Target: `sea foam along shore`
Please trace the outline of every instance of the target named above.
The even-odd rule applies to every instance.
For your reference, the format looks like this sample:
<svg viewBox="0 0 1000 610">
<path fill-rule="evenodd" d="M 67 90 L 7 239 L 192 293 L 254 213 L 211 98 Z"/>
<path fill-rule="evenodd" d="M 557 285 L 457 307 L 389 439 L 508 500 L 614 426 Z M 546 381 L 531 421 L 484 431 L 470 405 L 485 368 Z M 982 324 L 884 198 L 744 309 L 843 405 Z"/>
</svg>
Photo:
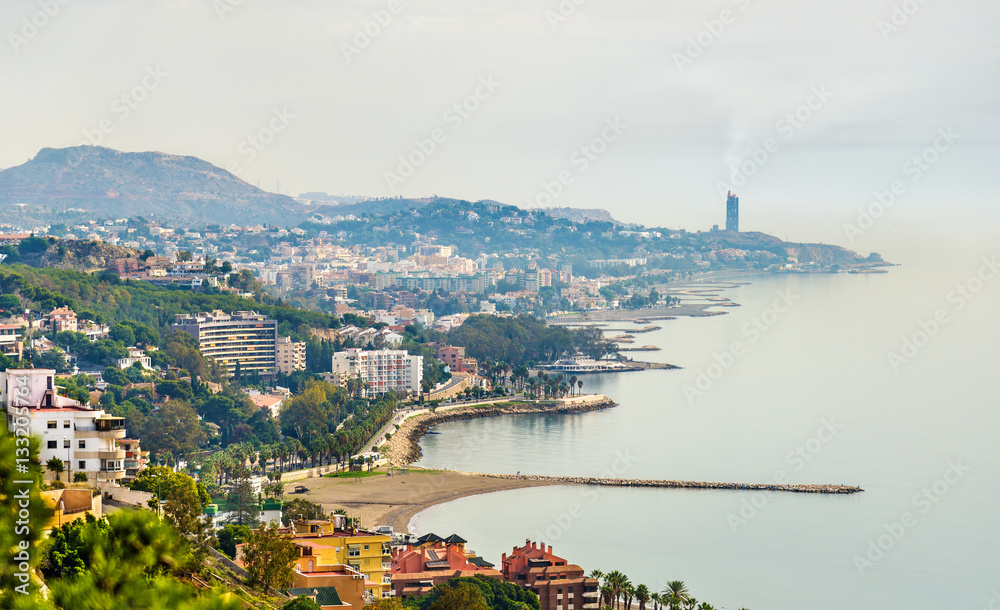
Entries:
<svg viewBox="0 0 1000 610">
<path fill-rule="evenodd" d="M 407 467 L 421 457 L 419 442 L 431 427 L 445 422 L 506 415 L 533 414 L 558 414 L 581 413 L 611 408 L 617 406 L 615 402 L 603 395 L 590 395 L 550 401 L 520 401 L 488 404 L 424 413 L 407 419 L 389 441 L 388 461 L 391 467 Z"/>
</svg>

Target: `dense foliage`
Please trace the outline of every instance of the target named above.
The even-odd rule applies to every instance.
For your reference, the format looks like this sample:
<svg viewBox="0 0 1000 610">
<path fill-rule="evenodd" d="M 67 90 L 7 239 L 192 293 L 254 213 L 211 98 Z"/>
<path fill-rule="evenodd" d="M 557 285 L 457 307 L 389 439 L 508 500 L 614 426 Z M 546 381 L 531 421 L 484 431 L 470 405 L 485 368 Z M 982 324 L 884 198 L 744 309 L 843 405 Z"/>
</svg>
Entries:
<svg viewBox="0 0 1000 610">
<path fill-rule="evenodd" d="M 512 317 L 499 317 L 487 315 L 476 315 L 468 318 L 465 323 L 449 332 L 448 338 L 453 345 L 464 346 L 469 355 L 478 359 L 508 363 L 513 366 L 526 365 L 555 360 L 564 355 L 579 351 L 595 358 L 600 358 L 614 351 L 614 345 L 603 339 L 602 333 L 597 328 L 585 328 L 573 330 L 557 326 L 547 326 L 544 321 L 527 315 Z"/>
<path fill-rule="evenodd" d="M 100 520 L 88 515 L 87 520 L 77 520 L 55 529 L 45 547 L 45 560 L 41 569 L 51 593 L 50 600 L 33 599 L 33 608 L 70 608 L 74 610 L 123 609 L 129 608 L 202 610 L 215 609 L 234 610 L 241 607 L 239 603 L 225 600 L 219 592 L 202 593 L 178 579 L 195 565 L 189 545 L 175 529 L 152 513 L 141 511 L 120 511 Z"/>
</svg>

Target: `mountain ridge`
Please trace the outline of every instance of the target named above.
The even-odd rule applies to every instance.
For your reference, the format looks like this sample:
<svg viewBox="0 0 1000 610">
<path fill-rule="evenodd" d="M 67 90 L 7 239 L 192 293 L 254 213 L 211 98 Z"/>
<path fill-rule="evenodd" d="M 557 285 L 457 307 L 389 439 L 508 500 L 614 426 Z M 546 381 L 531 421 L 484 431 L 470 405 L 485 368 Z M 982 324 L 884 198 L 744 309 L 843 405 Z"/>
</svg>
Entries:
<svg viewBox="0 0 1000 610">
<path fill-rule="evenodd" d="M 309 210 L 288 196 L 269 193 L 247 183 L 228 171 L 196 157 L 152 151 L 126 152 L 100 146 L 76 146 L 67 148 L 44 148 L 26 163 L 0 171 L 0 209 L 8 213 L 16 206 L 20 207 L 19 216 L 31 218 L 71 212 L 109 217 L 152 216 L 229 223 L 238 215 L 252 222 L 270 223 L 308 217 Z"/>
</svg>

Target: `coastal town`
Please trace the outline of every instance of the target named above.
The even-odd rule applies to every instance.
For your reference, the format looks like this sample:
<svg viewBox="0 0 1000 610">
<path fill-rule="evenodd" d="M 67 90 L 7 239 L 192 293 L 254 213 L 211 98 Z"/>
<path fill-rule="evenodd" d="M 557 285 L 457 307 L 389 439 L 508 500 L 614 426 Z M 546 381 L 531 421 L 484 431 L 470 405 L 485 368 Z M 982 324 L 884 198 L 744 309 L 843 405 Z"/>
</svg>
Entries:
<svg viewBox="0 0 1000 610">
<path fill-rule="evenodd" d="M 114 523 L 137 510 L 159 514 L 189 546 L 200 567 L 189 574 L 196 590 L 224 582 L 261 592 L 237 596 L 244 607 L 287 607 L 304 598 L 320 608 L 422 608 L 445 595 L 498 595 L 540 610 L 696 607 L 681 580 L 658 592 L 617 572 L 586 571 L 539 540 L 527 540 L 501 557 L 483 558 L 471 550 L 467 532 L 410 532 L 414 516 L 433 506 L 475 494 L 551 485 L 720 490 L 777 493 L 854 494 L 863 490 L 846 485 L 656 480 L 422 470 L 420 439 L 441 423 L 475 418 L 556 414 L 575 417 L 617 406 L 611 398 L 585 391 L 593 375 L 677 369 L 671 363 L 638 361 L 626 352 L 654 352 L 660 347 L 636 341 L 681 317 L 718 316 L 739 305 L 725 294 L 741 286 L 740 273 L 838 271 L 815 261 L 803 267 L 793 251 L 720 249 L 721 242 L 762 243 L 761 237 L 738 233 L 738 199 L 729 197 L 726 229 L 703 234 L 667 233 L 592 221 L 578 222 L 495 204 L 463 204 L 447 223 L 376 245 L 339 225 L 378 235 L 379 216 L 316 216 L 298 228 L 206 225 L 197 230 L 139 218 L 50 225 L 0 236 L 0 396 L 8 427 L 38 440 L 39 501 L 46 535 L 65 540 L 98 523 Z M 617 258 L 583 258 L 554 251 L 551 244 L 584 228 L 586 238 L 631 244 L 602 251 Z M 522 238 L 523 247 L 491 247 L 489 235 L 468 242 L 461 224 L 486 225 L 500 241 L 507 232 Z M 441 203 L 390 215 L 388 228 L 457 208 Z M 878 269 L 878 257 L 841 270 Z M 40 576 L 64 575 L 49 558 Z"/>
</svg>

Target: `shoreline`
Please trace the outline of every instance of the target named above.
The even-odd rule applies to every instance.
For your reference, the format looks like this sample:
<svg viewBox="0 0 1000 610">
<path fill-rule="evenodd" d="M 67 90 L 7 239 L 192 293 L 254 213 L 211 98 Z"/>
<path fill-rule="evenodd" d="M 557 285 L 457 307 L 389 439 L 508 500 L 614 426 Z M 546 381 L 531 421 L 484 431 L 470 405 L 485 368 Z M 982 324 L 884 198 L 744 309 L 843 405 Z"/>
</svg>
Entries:
<svg viewBox="0 0 1000 610">
<path fill-rule="evenodd" d="M 617 403 L 603 395 L 590 395 L 549 401 L 531 402 L 522 401 L 471 406 L 420 414 L 406 419 L 389 441 L 387 461 L 390 467 L 407 468 L 421 457 L 419 441 L 431 428 L 441 423 L 506 415 L 541 414 L 562 414 L 583 413 L 615 407 Z"/>
<path fill-rule="evenodd" d="M 350 514 L 360 516 L 365 527 L 389 524 L 397 532 L 407 532 L 414 517 L 430 508 L 466 497 L 511 490 L 552 486 L 589 486 L 758 492 L 762 491 L 804 494 L 849 495 L 864 492 L 860 487 L 844 485 L 712 482 L 485 473 L 425 469 L 410 466 L 421 457 L 419 441 L 433 426 L 448 422 L 506 415 L 583 413 L 616 407 L 617 403 L 603 395 L 592 395 L 551 401 L 496 403 L 423 413 L 406 419 L 390 440 L 387 461 L 389 470 L 364 478 L 350 479 L 319 477 L 309 479 L 310 491 L 298 497 L 322 504 L 325 511 L 343 507 Z"/>
</svg>

